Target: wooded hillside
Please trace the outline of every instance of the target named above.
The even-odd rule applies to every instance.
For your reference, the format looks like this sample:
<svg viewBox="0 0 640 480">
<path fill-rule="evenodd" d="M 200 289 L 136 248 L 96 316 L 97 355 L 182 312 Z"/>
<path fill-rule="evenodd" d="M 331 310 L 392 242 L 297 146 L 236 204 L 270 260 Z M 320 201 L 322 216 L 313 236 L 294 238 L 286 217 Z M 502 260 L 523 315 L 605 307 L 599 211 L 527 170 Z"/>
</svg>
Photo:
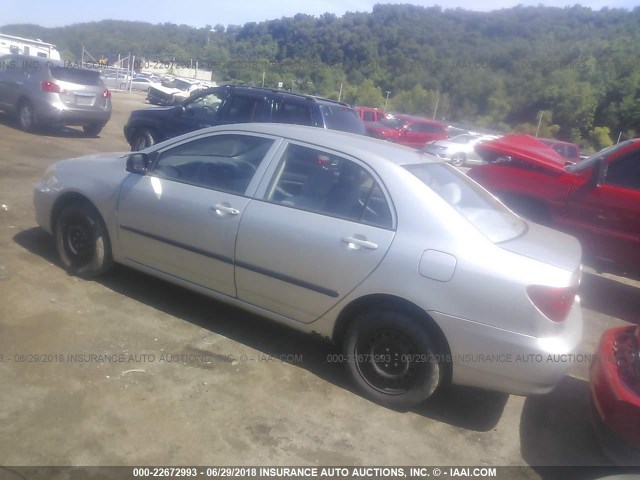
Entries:
<svg viewBox="0 0 640 480">
<path fill-rule="evenodd" d="M 114 56 L 130 53 L 150 61 L 185 63 L 198 60 L 201 68 L 214 67 L 216 81 L 258 84 L 274 87 L 281 81 L 289 89 L 337 98 L 342 84 L 342 101 L 383 108 L 389 91 L 388 109 L 432 117 L 437 104 L 436 118 L 504 130 L 534 132 L 542 113 L 541 136 L 553 136 L 599 147 L 616 140 L 620 131 L 624 139 L 640 134 L 640 9 L 593 11 L 587 8 L 516 7 L 487 13 L 403 5 L 376 5 L 371 13 L 349 13 L 341 17 L 329 14 L 318 17 L 304 15 L 239 26 L 217 26 L 214 9 L 209 14 L 211 26 L 197 28 L 181 25 L 107 20 L 55 28 L 26 25 L 8 25 L 0 28 L 3 33 L 39 38 L 57 45 L 66 60 L 80 60 L 82 45 L 94 55 Z"/>
</svg>

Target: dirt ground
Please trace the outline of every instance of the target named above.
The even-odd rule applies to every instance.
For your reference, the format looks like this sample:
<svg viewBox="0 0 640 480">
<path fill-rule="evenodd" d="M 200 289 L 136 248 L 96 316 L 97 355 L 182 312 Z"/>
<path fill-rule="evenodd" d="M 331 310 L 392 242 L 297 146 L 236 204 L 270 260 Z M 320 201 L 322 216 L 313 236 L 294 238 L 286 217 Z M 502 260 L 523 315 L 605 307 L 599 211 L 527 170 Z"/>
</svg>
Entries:
<svg viewBox="0 0 640 480">
<path fill-rule="evenodd" d="M 114 94 L 114 115 L 99 138 L 85 138 L 79 129 L 35 134 L 20 132 L 8 116 L 0 114 L 0 400 L 0 465 L 503 465 L 522 466 L 518 478 L 551 478 L 544 465 L 608 465 L 591 431 L 588 416 L 588 363 L 579 363 L 551 394 L 525 398 L 466 388 L 450 388 L 409 413 L 398 413 L 373 404 L 354 393 L 344 370 L 326 359 L 336 348 L 244 312 L 120 266 L 98 281 L 83 281 L 68 275 L 60 268 L 52 239 L 35 224 L 31 190 L 49 164 L 61 159 L 97 152 L 129 150 L 121 131 L 131 109 L 148 107 L 141 94 Z M 609 327 L 638 322 L 640 295 L 639 282 L 586 272 L 581 293 L 585 316 L 584 353 L 594 353 L 600 334 Z"/>
</svg>

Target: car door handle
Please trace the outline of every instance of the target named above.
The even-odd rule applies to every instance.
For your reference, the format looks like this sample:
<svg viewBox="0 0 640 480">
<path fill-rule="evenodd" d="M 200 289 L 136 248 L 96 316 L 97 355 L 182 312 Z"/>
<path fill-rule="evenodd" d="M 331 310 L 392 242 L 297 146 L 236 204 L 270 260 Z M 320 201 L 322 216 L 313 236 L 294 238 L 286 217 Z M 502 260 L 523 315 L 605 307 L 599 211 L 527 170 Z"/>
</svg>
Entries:
<svg viewBox="0 0 640 480">
<path fill-rule="evenodd" d="M 360 238 L 355 236 L 343 237 L 342 240 L 343 242 L 348 243 L 350 248 L 356 248 L 354 249 L 364 248 L 370 250 L 374 250 L 378 248 L 377 244 L 366 240 L 366 238 Z"/>
<path fill-rule="evenodd" d="M 211 207 L 211 210 L 214 210 L 217 214 L 221 214 L 223 213 L 231 215 L 237 215 L 241 212 L 239 210 L 232 207 L 228 205 L 222 204 L 218 204 L 213 207 Z"/>
</svg>

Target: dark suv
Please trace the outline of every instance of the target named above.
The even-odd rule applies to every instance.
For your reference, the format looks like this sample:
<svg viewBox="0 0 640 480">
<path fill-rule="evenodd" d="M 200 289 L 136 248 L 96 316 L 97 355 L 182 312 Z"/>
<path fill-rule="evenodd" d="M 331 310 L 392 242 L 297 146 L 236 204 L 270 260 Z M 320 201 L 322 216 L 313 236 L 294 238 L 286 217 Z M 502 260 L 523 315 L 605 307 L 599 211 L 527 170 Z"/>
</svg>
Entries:
<svg viewBox="0 0 640 480">
<path fill-rule="evenodd" d="M 144 149 L 163 140 L 205 127 L 223 124 L 261 122 L 273 122 L 314 126 L 367 135 L 363 123 L 353 109 L 347 104 L 313 96 L 257 87 L 229 85 L 204 90 L 196 93 L 177 106 L 163 107 L 133 111 L 124 129 L 124 134 L 133 151 Z"/>
</svg>

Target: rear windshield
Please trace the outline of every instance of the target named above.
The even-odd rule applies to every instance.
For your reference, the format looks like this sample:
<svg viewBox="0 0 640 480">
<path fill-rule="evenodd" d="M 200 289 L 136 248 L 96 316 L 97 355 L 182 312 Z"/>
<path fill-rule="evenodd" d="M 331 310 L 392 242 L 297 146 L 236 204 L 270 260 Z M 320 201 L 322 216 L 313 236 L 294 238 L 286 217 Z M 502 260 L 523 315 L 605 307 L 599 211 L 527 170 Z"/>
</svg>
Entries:
<svg viewBox="0 0 640 480">
<path fill-rule="evenodd" d="M 518 237 L 526 231 L 526 223 L 508 209 L 492 195 L 472 181 L 467 176 L 448 164 L 439 162 L 408 165 L 403 166 L 453 207 L 482 233 L 495 243 L 503 242 Z"/>
<path fill-rule="evenodd" d="M 364 125 L 362 121 L 353 109 L 342 105 L 333 105 L 321 104 L 320 107 L 321 112 L 324 119 L 326 128 L 364 135 L 367 135 Z"/>
<path fill-rule="evenodd" d="M 85 85 L 97 86 L 102 84 L 99 72 L 95 71 L 76 68 L 62 67 L 52 67 L 50 70 L 53 77 L 58 80 L 68 82 Z"/>
</svg>

